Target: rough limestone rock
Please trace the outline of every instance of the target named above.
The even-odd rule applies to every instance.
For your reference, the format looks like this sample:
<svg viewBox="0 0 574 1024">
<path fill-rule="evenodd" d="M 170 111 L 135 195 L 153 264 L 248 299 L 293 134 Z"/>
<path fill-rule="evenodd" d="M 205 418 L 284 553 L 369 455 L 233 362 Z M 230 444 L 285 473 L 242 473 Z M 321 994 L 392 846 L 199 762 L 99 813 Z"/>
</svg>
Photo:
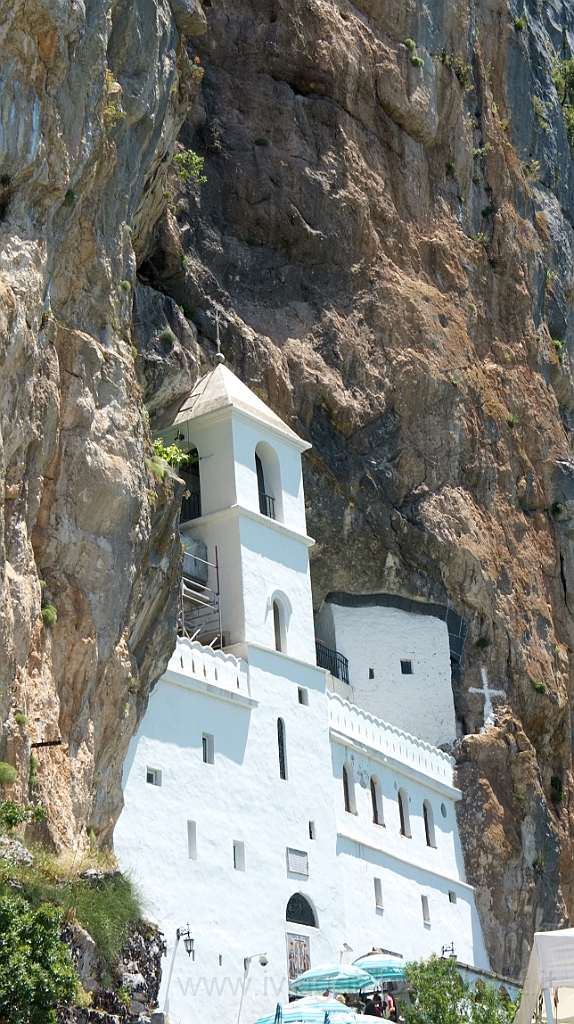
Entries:
<svg viewBox="0 0 574 1024">
<path fill-rule="evenodd" d="M 0 836 L 0 860 L 3 860 L 15 866 L 31 866 L 34 862 L 33 856 L 22 843 L 17 840 L 4 836 Z"/>
<path fill-rule="evenodd" d="M 92 828 L 101 844 L 108 842 L 121 805 L 121 769 L 127 746 L 146 705 L 149 690 L 165 666 L 173 646 L 179 542 L 174 534 L 180 485 L 173 474 L 161 479 L 145 464 L 151 453 L 148 421 L 136 375 L 131 336 L 136 260 L 146 254 L 156 216 L 163 210 L 166 172 L 193 85 L 180 33 L 206 28 L 198 0 L 176 5 L 179 29 L 169 0 L 95 0 L 89 5 L 71 0 L 7 0 L 0 12 L 0 45 L 3 73 L 0 101 L 0 603 L 0 754 L 19 769 L 19 779 L 5 795 L 27 799 L 30 742 L 53 741 L 55 745 L 38 748 L 37 797 L 49 810 L 42 833 L 60 848 L 84 845 Z M 41 605 L 55 607 L 57 623 L 44 625 Z M 27 732 L 14 722 L 13 710 L 24 711 L 29 721 Z"/>
<path fill-rule="evenodd" d="M 86 992 L 94 993 L 100 988 L 104 969 L 94 941 L 86 930 L 73 923 L 67 923 L 62 932 L 62 940 L 67 943 L 82 986 Z"/>
<path fill-rule="evenodd" d="M 180 144 L 205 155 L 207 183 L 199 187 L 168 174 L 175 201 L 155 229 L 140 271 L 146 282 L 192 312 L 201 346 L 213 350 L 214 328 L 207 314 L 214 300 L 229 312 L 222 345 L 231 367 L 314 447 L 305 465 L 309 533 L 319 539 L 312 553 L 313 592 L 318 605 L 329 591 L 387 592 L 452 606 L 469 627 L 460 679 L 453 684 L 460 743 L 454 747 L 464 798 L 461 819 L 467 875 L 475 886 L 492 967 L 514 976 L 524 969 L 534 928 L 561 927 L 574 911 L 571 706 L 574 590 L 574 394 L 571 369 L 574 313 L 574 171 L 550 57 L 574 46 L 574 1 L 553 0 L 524 7 L 510 0 L 404 2 L 397 0 L 239 0 L 206 6 L 208 30 L 188 53 L 198 53 L 207 71 L 181 133 Z M 494 719 L 484 733 L 483 672 L 496 695 Z M 515 27 L 514 17 L 525 15 L 525 30 Z"/>
</svg>

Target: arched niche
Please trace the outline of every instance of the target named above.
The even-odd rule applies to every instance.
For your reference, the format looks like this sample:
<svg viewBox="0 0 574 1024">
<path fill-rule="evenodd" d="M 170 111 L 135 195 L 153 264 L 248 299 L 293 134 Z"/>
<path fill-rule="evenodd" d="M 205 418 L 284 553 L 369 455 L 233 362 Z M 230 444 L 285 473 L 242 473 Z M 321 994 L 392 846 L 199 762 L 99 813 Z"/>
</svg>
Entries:
<svg viewBox="0 0 574 1024">
<path fill-rule="evenodd" d="M 405 790 L 401 788 L 398 792 L 398 799 L 400 826 L 400 834 L 406 837 L 411 837 L 411 832 L 409 808 L 409 799 Z"/>
<path fill-rule="evenodd" d="M 267 441 L 260 441 L 257 445 L 255 451 L 255 465 L 257 478 L 258 498 L 259 511 L 270 518 L 283 522 L 283 511 L 281 473 L 279 459 L 274 448 Z"/>
</svg>

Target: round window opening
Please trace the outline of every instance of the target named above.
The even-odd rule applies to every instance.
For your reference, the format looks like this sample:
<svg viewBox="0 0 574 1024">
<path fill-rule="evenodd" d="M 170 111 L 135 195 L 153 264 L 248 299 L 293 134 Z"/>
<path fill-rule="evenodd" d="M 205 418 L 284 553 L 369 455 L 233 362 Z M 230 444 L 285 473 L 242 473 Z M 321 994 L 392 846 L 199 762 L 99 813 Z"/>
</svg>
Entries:
<svg viewBox="0 0 574 1024">
<path fill-rule="evenodd" d="M 446 806 L 443 801 L 443 803 L 441 803 L 441 813 L 444 819 L 447 815 L 447 811 Z"/>
</svg>

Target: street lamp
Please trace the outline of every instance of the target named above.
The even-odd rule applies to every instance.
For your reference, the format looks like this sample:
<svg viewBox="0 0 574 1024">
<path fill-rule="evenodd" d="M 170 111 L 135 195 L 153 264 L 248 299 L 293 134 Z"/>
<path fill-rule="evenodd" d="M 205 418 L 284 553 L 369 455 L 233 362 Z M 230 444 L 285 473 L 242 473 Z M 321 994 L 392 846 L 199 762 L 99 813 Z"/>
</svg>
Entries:
<svg viewBox="0 0 574 1024">
<path fill-rule="evenodd" d="M 237 1024 L 240 1024 L 241 1013 L 245 991 L 248 972 L 251 961 L 258 956 L 260 965 L 263 967 L 267 966 L 268 962 L 267 953 L 260 953 L 245 957 L 243 961 L 244 965 L 244 975 L 238 1012 L 237 1020 Z"/>
<path fill-rule="evenodd" d="M 244 971 L 248 970 L 250 963 L 255 957 L 259 957 L 259 962 L 262 967 L 267 966 L 268 962 L 267 955 L 265 952 L 260 954 L 254 954 L 250 956 L 244 958 Z"/>
<path fill-rule="evenodd" d="M 190 958 L 194 952 L 194 940 L 190 933 L 189 923 L 188 922 L 186 928 L 177 928 L 177 941 L 183 938 L 184 942 L 184 947 L 187 953 Z"/>
</svg>

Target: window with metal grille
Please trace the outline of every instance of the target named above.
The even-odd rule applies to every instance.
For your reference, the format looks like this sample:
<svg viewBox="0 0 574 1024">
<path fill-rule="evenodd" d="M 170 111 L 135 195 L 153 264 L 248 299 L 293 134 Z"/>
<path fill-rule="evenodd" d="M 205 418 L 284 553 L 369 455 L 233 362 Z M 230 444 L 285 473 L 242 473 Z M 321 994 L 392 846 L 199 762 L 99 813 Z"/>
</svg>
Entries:
<svg viewBox="0 0 574 1024">
<path fill-rule="evenodd" d="M 308 899 L 302 893 L 296 893 L 292 895 L 287 904 L 286 911 L 286 921 L 300 924 L 312 927 L 318 927 L 315 912 Z"/>
</svg>

